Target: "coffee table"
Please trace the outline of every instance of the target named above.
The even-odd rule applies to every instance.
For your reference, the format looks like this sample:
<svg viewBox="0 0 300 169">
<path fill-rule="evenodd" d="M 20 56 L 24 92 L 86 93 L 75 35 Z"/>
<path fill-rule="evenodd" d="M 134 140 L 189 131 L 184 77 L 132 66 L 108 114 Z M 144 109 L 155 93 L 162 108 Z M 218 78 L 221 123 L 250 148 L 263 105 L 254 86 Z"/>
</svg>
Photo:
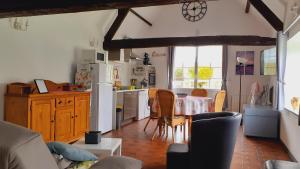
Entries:
<svg viewBox="0 0 300 169">
<path fill-rule="evenodd" d="M 108 156 L 112 156 L 114 155 L 121 156 L 122 143 L 122 139 L 120 138 L 101 138 L 101 142 L 97 144 L 85 144 L 84 138 L 74 143 L 73 146 L 83 149 L 84 149 L 94 154 L 100 158 L 98 159 L 102 159 Z"/>
</svg>

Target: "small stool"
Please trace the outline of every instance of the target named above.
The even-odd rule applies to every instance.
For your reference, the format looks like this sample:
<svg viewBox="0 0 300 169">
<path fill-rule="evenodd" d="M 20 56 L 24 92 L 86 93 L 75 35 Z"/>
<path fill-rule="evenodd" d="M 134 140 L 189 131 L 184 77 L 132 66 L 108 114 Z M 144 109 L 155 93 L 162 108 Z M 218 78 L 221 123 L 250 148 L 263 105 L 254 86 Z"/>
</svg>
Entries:
<svg viewBox="0 0 300 169">
<path fill-rule="evenodd" d="M 187 144 L 172 144 L 168 147 L 167 154 L 167 169 L 179 169 L 190 168 L 188 167 L 189 163 L 189 149 Z"/>
</svg>

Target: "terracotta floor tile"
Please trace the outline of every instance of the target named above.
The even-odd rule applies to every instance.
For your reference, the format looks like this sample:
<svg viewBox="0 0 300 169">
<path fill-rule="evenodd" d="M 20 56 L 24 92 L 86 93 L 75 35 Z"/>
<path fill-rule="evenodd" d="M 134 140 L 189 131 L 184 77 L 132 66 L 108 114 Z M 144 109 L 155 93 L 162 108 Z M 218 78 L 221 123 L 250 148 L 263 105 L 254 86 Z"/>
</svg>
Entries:
<svg viewBox="0 0 300 169">
<path fill-rule="evenodd" d="M 155 126 L 155 122 L 151 122 L 148 127 L 146 132 L 142 131 L 147 120 L 142 120 L 125 126 L 120 130 L 111 132 L 106 134 L 105 137 L 119 137 L 123 139 L 123 147 L 122 154 L 124 155 L 133 157 L 142 160 L 144 163 L 144 169 L 166 169 L 166 151 L 168 146 L 171 142 L 171 133 L 166 141 L 161 139 L 151 140 L 152 133 Z M 290 160 L 289 156 L 285 151 L 283 145 L 279 142 L 275 140 L 264 139 L 254 138 L 250 137 L 250 138 L 244 136 L 242 128 L 239 131 L 236 145 L 231 166 L 231 169 L 262 169 L 265 160 L 273 159 L 284 160 Z M 183 143 L 183 137 L 179 129 L 176 135 L 176 142 Z"/>
</svg>

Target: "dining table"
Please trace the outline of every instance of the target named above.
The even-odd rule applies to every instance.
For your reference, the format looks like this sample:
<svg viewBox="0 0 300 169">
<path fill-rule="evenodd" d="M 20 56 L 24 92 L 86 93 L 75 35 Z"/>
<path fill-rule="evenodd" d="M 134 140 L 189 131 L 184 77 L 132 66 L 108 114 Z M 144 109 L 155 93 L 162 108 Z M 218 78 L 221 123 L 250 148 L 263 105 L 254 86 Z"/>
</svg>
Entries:
<svg viewBox="0 0 300 169">
<path fill-rule="evenodd" d="M 195 115 L 203 113 L 212 112 L 212 109 L 213 99 L 209 97 L 188 96 L 183 97 L 176 96 L 175 109 L 175 115 L 180 115 L 185 116 L 188 120 L 188 129 L 189 133 L 191 133 L 191 129 L 192 119 L 193 115 Z"/>
<path fill-rule="evenodd" d="M 212 112 L 213 108 L 213 99 L 209 97 L 188 96 L 177 96 L 176 94 L 175 107 L 175 115 L 178 115 L 185 116 L 187 120 L 188 118 L 188 129 L 189 133 L 191 133 L 191 129 L 192 119 L 193 115 L 201 114 L 202 113 Z M 152 107 L 154 111 L 159 111 L 159 104 L 157 100 L 156 98 L 152 106 Z"/>
</svg>

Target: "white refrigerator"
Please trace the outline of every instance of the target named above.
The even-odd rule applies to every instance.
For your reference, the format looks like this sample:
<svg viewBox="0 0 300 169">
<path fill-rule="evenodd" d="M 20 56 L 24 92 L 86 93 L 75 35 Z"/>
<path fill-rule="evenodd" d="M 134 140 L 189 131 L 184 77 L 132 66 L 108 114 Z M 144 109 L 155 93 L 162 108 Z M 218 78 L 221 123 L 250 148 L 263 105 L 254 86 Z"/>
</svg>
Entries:
<svg viewBox="0 0 300 169">
<path fill-rule="evenodd" d="M 91 103 L 90 126 L 90 130 L 93 131 L 101 131 L 103 134 L 112 130 L 113 96 L 113 66 L 108 64 L 102 63 L 96 63 L 94 64 L 89 64 L 88 69 L 89 67 L 90 81 L 92 90 L 91 93 Z M 80 74 L 80 70 L 77 70 L 77 74 Z"/>
</svg>

